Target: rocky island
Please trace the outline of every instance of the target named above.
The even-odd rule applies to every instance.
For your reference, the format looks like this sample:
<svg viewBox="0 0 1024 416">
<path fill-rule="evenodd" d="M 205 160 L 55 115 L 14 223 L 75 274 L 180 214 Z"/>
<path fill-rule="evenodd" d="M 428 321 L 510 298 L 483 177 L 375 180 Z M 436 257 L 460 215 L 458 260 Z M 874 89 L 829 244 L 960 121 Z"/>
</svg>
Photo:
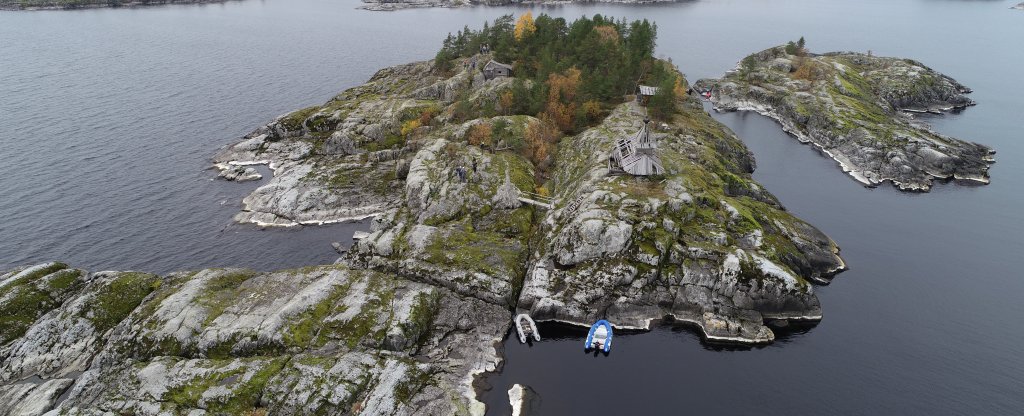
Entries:
<svg viewBox="0 0 1024 416">
<path fill-rule="evenodd" d="M 359 8 L 374 11 L 390 11 L 414 8 L 426 8 L 430 7 L 449 8 L 455 8 L 473 6 L 493 6 L 558 4 L 577 3 L 596 3 L 642 4 L 675 2 L 679 0 L 362 0 L 365 5 Z"/>
<path fill-rule="evenodd" d="M 177 4 L 221 3 L 229 0 L 112 0 L 0 0 L 0 10 L 44 10 L 67 9 L 99 8 L 110 7 L 134 7 L 160 5 Z"/>
<path fill-rule="evenodd" d="M 738 67 L 719 79 L 700 80 L 696 85 L 699 90 L 710 91 L 715 108 L 721 111 L 754 111 L 777 120 L 787 132 L 803 142 L 812 144 L 836 160 L 845 172 L 864 185 L 875 186 L 888 181 L 903 191 L 929 191 L 934 180 L 957 180 L 985 184 L 989 182 L 988 172 L 995 152 L 986 146 L 941 135 L 912 117 L 913 113 L 938 113 L 961 109 L 976 104 L 966 96 L 971 90 L 949 77 L 939 73 L 916 61 L 850 52 L 813 54 L 804 49 L 802 41 L 768 49 L 744 58 Z"/>
<path fill-rule="evenodd" d="M 54 262 L 0 273 L 0 412 L 13 414 L 176 413 L 217 414 L 482 414 L 475 387 L 479 375 L 500 366 L 499 342 L 508 334 L 513 312 L 531 313 L 537 320 L 587 325 L 602 317 L 622 328 L 644 329 L 665 318 L 694 327 L 710 342 L 760 344 L 774 341 L 773 323 L 820 320 L 823 312 L 813 289 L 844 269 L 836 244 L 816 228 L 788 213 L 778 200 L 751 178 L 755 160 L 739 139 L 707 114 L 675 65 L 652 58 L 656 28 L 650 23 L 585 18 L 571 23 L 543 16 L 512 21 L 507 15 L 483 30 L 462 32 L 449 38 L 435 60 L 382 69 L 365 84 L 343 92 L 326 103 L 284 115 L 219 152 L 214 161 L 231 179 L 248 179 L 244 166 L 269 164 L 275 176 L 247 197 L 238 221 L 280 226 L 338 221 L 373 215 L 372 231 L 334 264 L 268 273 L 237 269 L 212 269 L 159 276 L 135 272 L 88 272 Z M 653 174 L 638 177 L 615 169 L 608 162 L 614 148 L 640 131 L 656 142 L 660 166 Z M 658 92 L 644 100 L 621 94 L 639 75 Z"/>
</svg>

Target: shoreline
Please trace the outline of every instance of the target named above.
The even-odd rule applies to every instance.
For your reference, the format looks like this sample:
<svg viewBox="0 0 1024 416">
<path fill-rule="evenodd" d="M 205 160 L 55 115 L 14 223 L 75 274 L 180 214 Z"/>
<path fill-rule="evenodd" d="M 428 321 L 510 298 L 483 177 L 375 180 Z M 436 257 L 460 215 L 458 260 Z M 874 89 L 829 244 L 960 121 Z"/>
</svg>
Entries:
<svg viewBox="0 0 1024 416">
<path fill-rule="evenodd" d="M 110 9 L 124 8 L 128 9 L 175 5 L 192 5 L 222 3 L 232 2 L 241 0 L 154 0 L 149 2 L 135 1 L 127 3 L 113 4 L 96 3 L 77 5 L 69 5 L 65 6 L 57 5 L 51 5 L 29 6 L 0 4 L 0 11 L 40 11 L 73 10 Z"/>
</svg>

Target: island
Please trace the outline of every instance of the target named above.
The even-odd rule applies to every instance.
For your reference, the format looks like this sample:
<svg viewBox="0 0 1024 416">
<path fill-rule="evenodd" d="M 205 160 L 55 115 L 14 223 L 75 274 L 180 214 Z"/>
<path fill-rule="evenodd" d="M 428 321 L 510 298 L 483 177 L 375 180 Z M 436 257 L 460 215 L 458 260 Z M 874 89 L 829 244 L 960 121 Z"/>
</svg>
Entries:
<svg viewBox="0 0 1024 416">
<path fill-rule="evenodd" d="M 988 171 L 995 152 L 986 146 L 942 135 L 911 115 L 915 113 L 940 113 L 959 110 L 976 104 L 966 96 L 971 90 L 954 80 L 914 60 L 883 57 L 853 52 L 809 53 L 802 38 L 797 42 L 771 48 L 748 56 L 733 70 L 720 79 L 699 80 L 696 85 L 720 111 L 755 111 L 779 122 L 784 130 L 802 142 L 813 145 L 838 162 L 844 172 L 868 187 L 890 182 L 903 191 L 929 191 L 935 180 L 954 180 L 984 184 L 989 183 Z"/>
<path fill-rule="evenodd" d="M 710 343 L 753 345 L 773 342 L 776 329 L 792 322 L 817 323 L 823 312 L 814 289 L 846 268 L 835 243 L 815 227 L 787 212 L 776 198 L 750 177 L 756 162 L 741 140 L 707 113 L 674 63 L 653 58 L 657 27 L 646 21 L 620 21 L 597 16 L 573 21 L 527 14 L 517 19 L 505 15 L 480 30 L 467 30 L 448 37 L 435 59 L 382 69 L 363 85 L 344 91 L 328 102 L 286 114 L 221 150 L 213 162 L 231 179 L 250 179 L 244 168 L 267 164 L 274 176 L 247 197 L 236 220 L 269 227 L 326 223 L 372 216 L 372 228 L 334 264 L 271 272 L 219 268 L 157 275 L 128 271 L 87 272 L 58 262 L 22 267 L 0 275 L 0 413 L 40 414 L 54 409 L 63 415 L 102 412 L 137 414 L 208 412 L 214 414 L 483 414 L 477 395 L 478 376 L 501 366 L 500 344 L 510 330 L 514 313 L 583 326 L 604 318 L 620 329 L 644 330 L 659 322 L 690 326 Z M 521 407 L 528 388 L 514 393 Z"/>
<path fill-rule="evenodd" d="M 229 0 L 110 0 L 0 0 L 0 10 L 48 10 L 71 9 L 97 8 L 114 7 L 133 7 L 176 4 L 222 3 Z"/>
<path fill-rule="evenodd" d="M 601 3 L 634 4 L 668 3 L 676 2 L 680 0 L 361 0 L 366 4 L 359 9 L 375 11 L 392 11 L 413 8 L 427 8 L 431 7 L 446 8 L 454 8 L 474 6 L 494 6 L 562 4 L 575 3 Z"/>
</svg>

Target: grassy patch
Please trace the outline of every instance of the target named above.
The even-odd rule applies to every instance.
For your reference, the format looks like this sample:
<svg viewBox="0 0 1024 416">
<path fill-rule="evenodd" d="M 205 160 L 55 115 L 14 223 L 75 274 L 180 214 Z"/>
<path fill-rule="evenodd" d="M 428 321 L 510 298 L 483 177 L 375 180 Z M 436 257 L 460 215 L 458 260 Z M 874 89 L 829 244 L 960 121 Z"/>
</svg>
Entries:
<svg viewBox="0 0 1024 416">
<path fill-rule="evenodd" d="M 122 273 L 96 294 L 87 316 L 99 333 L 103 333 L 115 326 L 128 316 L 152 291 L 159 287 L 160 280 L 157 276 L 144 273 Z"/>
</svg>

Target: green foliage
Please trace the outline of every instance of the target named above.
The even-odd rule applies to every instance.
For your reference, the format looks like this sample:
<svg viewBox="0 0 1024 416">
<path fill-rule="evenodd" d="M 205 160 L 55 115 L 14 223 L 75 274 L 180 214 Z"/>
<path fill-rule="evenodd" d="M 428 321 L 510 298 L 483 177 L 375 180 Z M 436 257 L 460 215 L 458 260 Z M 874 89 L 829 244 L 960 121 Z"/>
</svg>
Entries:
<svg viewBox="0 0 1024 416">
<path fill-rule="evenodd" d="M 512 87 L 514 103 L 508 114 L 538 115 L 543 109 L 548 95 L 546 83 L 552 74 L 561 74 L 572 67 L 581 71 L 581 81 L 578 92 L 573 99 L 572 108 L 581 108 L 585 102 L 616 103 L 633 90 L 636 82 L 644 76 L 652 65 L 657 31 L 656 25 L 646 20 L 631 21 L 610 19 L 597 14 L 592 18 L 583 17 L 572 22 L 542 14 L 535 19 L 536 31 L 517 42 L 514 37 L 513 17 L 509 15 L 500 17 L 491 25 L 477 31 L 466 28 L 455 35 L 449 35 L 437 55 L 439 69 L 449 69 L 455 59 L 473 57 L 484 43 L 490 46 L 494 59 L 513 65 L 516 81 Z M 458 121 L 470 116 L 469 105 L 456 103 L 454 119 Z"/>
</svg>

